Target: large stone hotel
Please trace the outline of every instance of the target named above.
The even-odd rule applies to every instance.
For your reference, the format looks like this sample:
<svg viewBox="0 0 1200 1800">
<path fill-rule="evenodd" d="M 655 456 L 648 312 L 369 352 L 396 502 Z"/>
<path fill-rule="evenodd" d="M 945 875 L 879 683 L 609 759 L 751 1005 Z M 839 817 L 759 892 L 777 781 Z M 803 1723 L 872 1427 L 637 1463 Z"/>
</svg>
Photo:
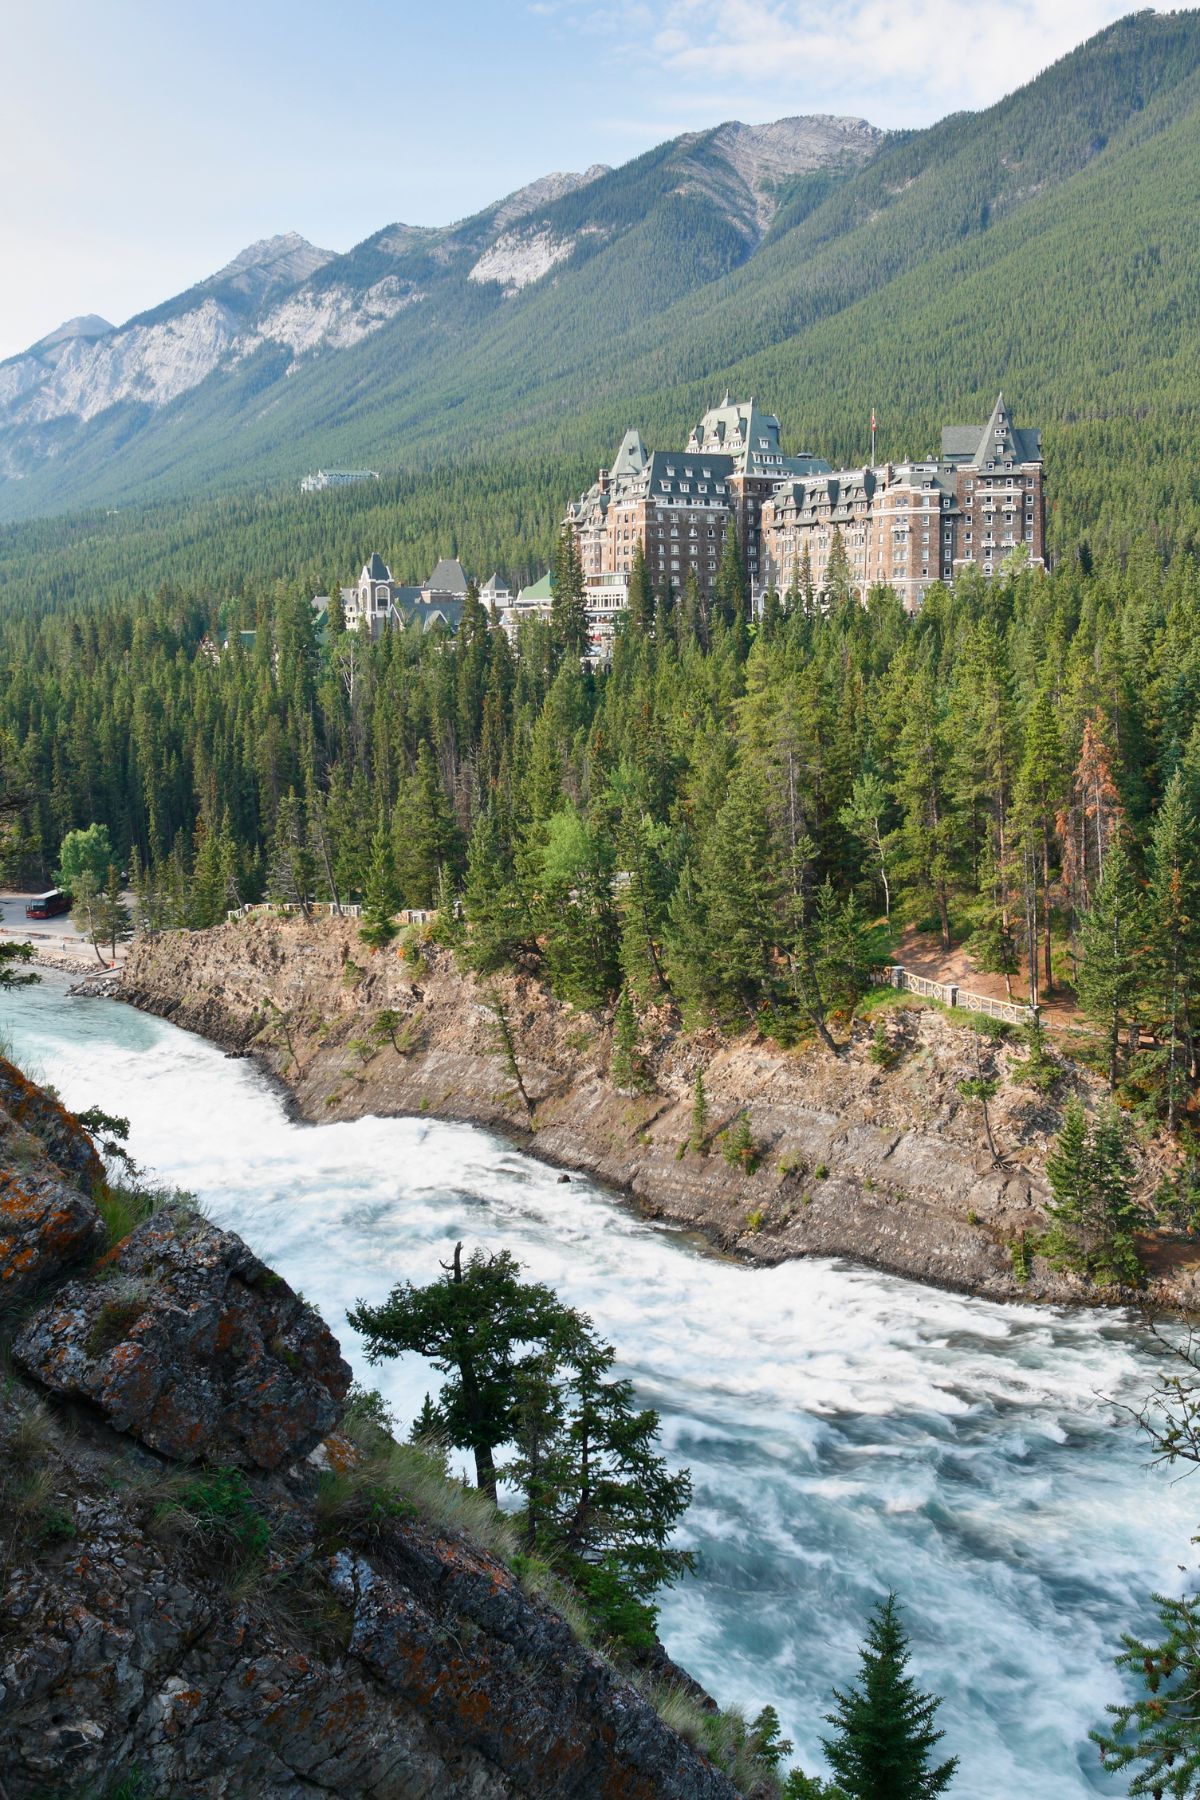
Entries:
<svg viewBox="0 0 1200 1800">
<path fill-rule="evenodd" d="M 578 537 L 590 615 L 600 636 L 624 606 L 635 549 L 640 544 L 654 590 L 681 590 L 690 572 L 707 595 L 719 568 L 726 531 L 733 527 L 753 594 L 810 585 L 817 595 L 826 591 L 830 556 L 839 535 L 849 567 L 849 579 L 863 599 L 874 585 L 891 585 L 910 611 L 919 607 L 929 586 L 971 565 L 990 578 L 1018 548 L 1034 566 L 1045 566 L 1041 432 L 1016 426 L 1001 394 L 986 424 L 946 427 L 937 460 L 876 464 L 838 471 L 812 454 L 787 455 L 781 450 L 779 420 L 754 405 L 725 402 L 704 416 L 681 451 L 648 451 L 638 431 L 628 432 L 613 463 L 565 515 Z"/>
</svg>

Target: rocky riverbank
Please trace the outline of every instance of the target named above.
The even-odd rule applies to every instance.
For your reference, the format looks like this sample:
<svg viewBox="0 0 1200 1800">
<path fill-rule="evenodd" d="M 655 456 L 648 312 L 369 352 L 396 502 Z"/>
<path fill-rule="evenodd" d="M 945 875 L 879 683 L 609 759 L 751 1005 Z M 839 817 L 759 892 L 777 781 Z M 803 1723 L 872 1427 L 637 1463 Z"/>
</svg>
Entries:
<svg viewBox="0 0 1200 1800">
<path fill-rule="evenodd" d="M 132 1201 L 110 1194 L 89 1136 L 61 1106 L 0 1058 L 0 1577 L 0 1793 L 8 1800 L 92 1800 L 100 1794 L 187 1794 L 201 1800 L 294 1800 L 315 1792 L 355 1800 L 590 1800 L 601 1793 L 636 1800 L 738 1800 L 738 1789 L 705 1755 L 664 1723 L 652 1701 L 656 1683 L 693 1694 L 692 1719 L 712 1718 L 698 1692 L 664 1658 L 633 1680 L 581 1638 L 566 1594 L 518 1563 L 513 1532 L 484 1500 L 447 1479 L 433 1454 L 392 1441 L 368 1407 L 346 1403 L 351 1374 L 325 1321 L 237 1238 L 177 1202 L 137 1221 Z M 768 1800 L 779 1784 L 756 1776 L 747 1800 Z"/>
<path fill-rule="evenodd" d="M 175 933 L 135 944 L 121 977 L 122 997 L 239 1052 L 252 1053 L 286 1084 L 302 1116 L 314 1122 L 370 1115 L 426 1114 L 497 1128 L 563 1168 L 581 1170 L 629 1193 L 649 1215 L 698 1230 L 725 1251 L 769 1264 L 803 1255 L 842 1255 L 927 1282 L 1001 1299 L 1095 1303 L 1132 1297 L 1092 1287 L 1030 1255 L 1026 1279 L 1018 1279 L 1011 1246 L 1045 1229 L 1045 1161 L 1071 1090 L 1099 1099 L 1100 1087 L 1086 1072 L 1067 1064 L 1049 1097 L 1021 1081 L 1019 1044 L 988 1048 L 1002 1082 L 991 1115 L 1002 1166 L 992 1166 L 978 1105 L 960 1097 L 957 1083 L 977 1072 L 975 1034 L 934 1008 L 900 1002 L 883 1012 L 884 1044 L 860 1021 L 837 1057 L 814 1042 L 788 1052 L 752 1033 L 731 1039 L 715 1032 L 683 1033 L 666 1011 L 644 1023 L 645 1092 L 620 1091 L 611 1078 L 611 1020 L 562 1005 L 529 977 L 506 975 L 484 984 L 460 972 L 444 947 L 412 941 L 372 954 L 349 921 L 285 919 L 259 913 L 204 933 Z M 1183 1242 L 1155 1239 L 1145 1247 L 1153 1273 L 1147 1297 L 1154 1305 L 1191 1308 L 1200 1303 L 1200 1258 Z M 745 1109 L 758 1157 L 753 1173 L 730 1167 L 720 1152 L 719 1135 Z M 710 1108 L 704 1151 L 691 1148 L 693 1085 L 702 1070 Z"/>
</svg>

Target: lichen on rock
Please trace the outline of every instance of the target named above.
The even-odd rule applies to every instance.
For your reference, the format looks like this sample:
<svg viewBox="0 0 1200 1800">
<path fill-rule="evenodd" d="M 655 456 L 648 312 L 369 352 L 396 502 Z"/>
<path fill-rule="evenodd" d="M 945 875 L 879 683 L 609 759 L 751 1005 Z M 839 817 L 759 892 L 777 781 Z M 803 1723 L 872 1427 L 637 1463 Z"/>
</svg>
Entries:
<svg viewBox="0 0 1200 1800">
<path fill-rule="evenodd" d="M 271 1469 L 305 1456 L 337 1424 L 351 1375 L 332 1334 L 317 1314 L 252 1254 L 240 1238 L 176 1207 L 165 1209 L 140 1225 L 108 1258 L 104 1280 L 75 1281 L 59 1292 L 25 1323 L 14 1344 L 14 1357 L 25 1370 L 58 1395 L 93 1400 L 114 1427 L 171 1458 Z"/>
</svg>

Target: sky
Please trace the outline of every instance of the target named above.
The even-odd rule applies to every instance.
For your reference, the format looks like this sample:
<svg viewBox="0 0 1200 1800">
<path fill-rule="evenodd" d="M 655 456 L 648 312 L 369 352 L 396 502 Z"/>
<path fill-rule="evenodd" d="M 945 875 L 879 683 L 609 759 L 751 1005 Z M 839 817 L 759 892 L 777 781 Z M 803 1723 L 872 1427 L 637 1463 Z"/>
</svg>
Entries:
<svg viewBox="0 0 1200 1800">
<path fill-rule="evenodd" d="M 292 229 L 327 249 L 341 252 L 387 223 L 442 224 L 468 215 L 546 171 L 625 161 L 668 137 L 736 117 L 754 123 L 802 113 L 849 114 L 888 128 L 928 125 L 949 112 L 988 106 L 1135 5 L 1137 0 L 776 0 L 281 0 L 209 0 L 197 7 L 166 0 L 0 0 L 5 76 L 0 136 L 0 359 L 16 353 L 69 317 L 93 312 L 117 324 L 212 273 L 253 241 Z"/>
</svg>

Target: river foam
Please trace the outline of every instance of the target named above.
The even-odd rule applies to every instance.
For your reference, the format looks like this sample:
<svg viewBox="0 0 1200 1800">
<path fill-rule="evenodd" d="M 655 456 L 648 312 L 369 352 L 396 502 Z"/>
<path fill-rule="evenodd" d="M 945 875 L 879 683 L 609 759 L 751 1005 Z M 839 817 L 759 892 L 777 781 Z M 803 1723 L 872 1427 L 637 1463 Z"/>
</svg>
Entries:
<svg viewBox="0 0 1200 1800">
<path fill-rule="evenodd" d="M 911 1631 L 917 1677 L 947 1699 L 940 1719 L 963 1768 L 953 1791 L 964 1800 L 1057 1800 L 1109 1791 L 1086 1735 L 1119 1690 L 1110 1662 L 1120 1631 L 1144 1616 L 1149 1591 L 1174 1585 L 1195 1523 L 1194 1490 L 1146 1469 L 1141 1444 L 1115 1421 L 1114 1399 L 1142 1394 L 1153 1366 L 1143 1340 L 1120 1315 L 997 1306 L 840 1263 L 812 1260 L 764 1270 L 722 1260 L 682 1234 L 652 1225 L 583 1178 L 560 1185 L 557 1174 L 483 1130 L 410 1118 L 308 1127 L 290 1119 L 281 1097 L 254 1067 L 160 1021 L 107 1001 L 72 1001 L 56 978 L 11 997 L 0 1018 L 18 1057 L 78 1106 L 97 1104 L 131 1118 L 133 1154 L 165 1180 L 198 1192 L 214 1220 L 234 1228 L 326 1314 L 363 1379 L 380 1387 L 406 1421 L 436 1378 L 418 1358 L 369 1371 L 344 1315 L 356 1298 L 379 1299 L 397 1279 L 429 1280 L 456 1240 L 512 1249 L 531 1272 L 592 1315 L 646 1402 L 660 1408 L 669 1458 L 692 1467 L 695 1491 L 683 1538 L 700 1549 L 700 1570 L 665 1597 L 661 1628 L 668 1648 L 725 1702 L 776 1703 L 806 1769 L 817 1771 L 831 1686 L 852 1679 L 866 1611 L 890 1586 L 898 1590 Z"/>
</svg>

